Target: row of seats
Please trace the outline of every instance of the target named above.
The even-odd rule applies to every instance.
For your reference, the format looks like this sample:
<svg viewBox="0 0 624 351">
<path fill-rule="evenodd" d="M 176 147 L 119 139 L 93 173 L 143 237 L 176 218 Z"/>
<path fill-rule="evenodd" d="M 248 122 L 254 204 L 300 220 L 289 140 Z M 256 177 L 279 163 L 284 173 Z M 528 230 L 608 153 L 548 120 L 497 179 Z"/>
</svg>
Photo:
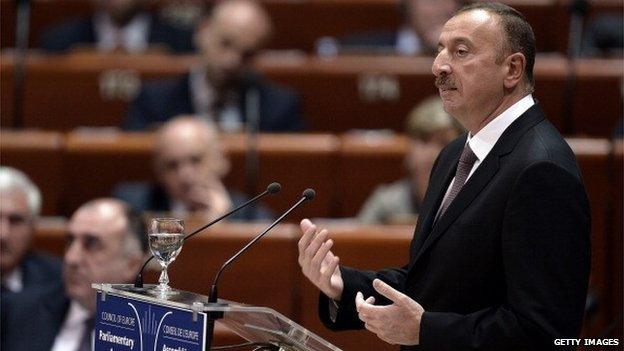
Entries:
<svg viewBox="0 0 624 351">
<path fill-rule="evenodd" d="M 360 134 L 333 135 L 329 134 L 290 134 L 264 135 L 259 136 L 258 146 L 260 162 L 258 183 L 260 187 L 278 180 L 283 186 L 283 192 L 277 196 L 268 198 L 265 202 L 278 214 L 299 198 L 302 190 L 309 186 L 317 190 L 317 198 L 296 212 L 305 217 L 346 217 L 355 215 L 375 186 L 401 178 L 404 174 L 403 158 L 408 146 L 408 140 L 402 136 Z M 115 184 L 122 181 L 143 180 L 154 180 L 151 170 L 151 153 L 154 135 L 147 133 L 95 133 L 81 132 L 63 133 L 28 131 L 3 131 L 0 135 L 0 147 L 2 151 L 2 163 L 25 171 L 42 188 L 44 200 L 44 213 L 68 215 L 80 205 L 91 198 L 109 195 Z M 578 158 L 591 205 L 593 245 L 592 267 L 599 271 L 611 272 L 608 277 L 622 277 L 621 265 L 616 258 L 621 257 L 622 223 L 622 163 L 624 145 L 621 141 L 613 143 L 606 139 L 567 139 Z M 245 155 L 247 142 L 244 135 L 226 135 L 223 139 L 226 152 L 232 161 L 232 170 L 224 181 L 232 188 L 245 189 Z M 592 280 L 601 301 L 613 299 L 613 304 L 621 307 L 621 299 L 604 295 L 605 287 L 621 284 L 621 280 L 608 279 L 604 276 L 595 276 Z M 614 257 L 608 261 L 602 257 Z"/>
<path fill-rule="evenodd" d="M 299 230 L 295 224 L 283 224 L 276 227 L 254 247 L 229 268 L 220 279 L 220 297 L 253 305 L 270 307 L 345 350 L 392 350 L 397 349 L 380 341 L 371 334 L 364 331 L 333 333 L 324 328 L 317 316 L 318 291 L 303 276 L 297 263 L 297 241 L 300 235 Z M 218 225 L 185 243 L 180 256 L 169 269 L 172 286 L 181 289 L 206 294 L 217 270 L 224 261 L 265 227 L 257 223 L 251 224 L 230 223 Z M 408 258 L 408 247 L 413 234 L 413 226 L 361 226 L 350 223 L 319 222 L 320 227 L 328 228 L 335 243 L 333 250 L 341 259 L 341 263 L 363 269 L 378 269 L 386 267 L 398 267 L 404 265 Z M 66 223 L 58 220 L 50 223 L 41 223 L 35 240 L 36 248 L 62 255 Z M 584 336 L 595 336 L 619 310 L 610 306 L 605 300 L 600 300 L 598 313 L 586 318 Z M 612 293 L 613 285 L 597 287 L 596 282 L 602 280 L 617 280 L 616 276 L 610 276 L 604 265 L 593 264 L 591 291 L 599 291 L 601 299 Z M 146 282 L 153 283 L 157 281 L 157 272 L 153 271 L 146 278 Z M 593 260 L 609 260 L 604 256 L 599 256 L 594 244 Z M 218 339 L 220 344 L 229 339 L 227 333 L 220 332 Z M 202 224 L 187 220 L 188 231 Z"/>
<path fill-rule="evenodd" d="M 194 56 L 141 55 L 137 56 L 84 54 L 49 57 L 30 55 L 27 63 L 23 99 L 23 118 L 16 122 L 14 112 L 14 57 L 4 52 L 0 68 L 1 97 L 0 112 L 2 125 L 65 131 L 81 126 L 120 126 L 130 102 L 138 94 L 142 81 L 182 74 L 198 61 Z M 310 56 L 267 55 L 258 59 L 255 66 L 261 72 L 273 80 L 296 89 L 302 97 L 304 118 L 309 131 L 338 133 L 353 129 L 390 129 L 403 132 L 407 113 L 418 103 L 429 96 L 437 94 L 431 71 L 432 58 L 422 57 L 374 57 L 350 56 L 326 59 Z M 536 85 L 535 96 L 551 121 L 567 136 L 610 137 L 622 114 L 622 82 L 624 70 L 620 60 L 586 59 L 573 63 L 560 56 L 539 56 L 536 61 L 535 73 Z"/>
<path fill-rule="evenodd" d="M 262 0 L 275 24 L 275 34 L 268 47 L 275 49 L 295 49 L 312 52 L 318 39 L 324 36 L 342 36 L 364 31 L 379 30 L 390 30 L 400 27 L 402 19 L 398 0 L 372 0 L 360 1 L 338 0 L 312 0 L 302 1 L 280 0 Z M 508 4 L 522 12 L 534 29 L 538 40 L 537 45 L 538 51 L 566 53 L 570 18 L 569 8 L 571 1 L 563 0 L 530 1 L 520 0 L 503 0 Z M 32 1 L 31 44 L 35 47 L 43 30 L 47 27 L 65 20 L 93 12 L 93 3 L 81 0 L 60 0 L 46 1 Z M 3 14 L 1 42 L 2 48 L 14 45 L 15 12 L 15 2 L 11 0 L 0 0 L 0 10 Z M 622 13 L 623 6 L 620 1 L 603 0 L 591 1 L 590 16 L 605 12 Z M 165 5 L 176 1 L 159 1 Z M 185 1 L 179 1 L 179 5 L 185 5 Z M 161 6 L 155 5 L 155 10 Z"/>
</svg>

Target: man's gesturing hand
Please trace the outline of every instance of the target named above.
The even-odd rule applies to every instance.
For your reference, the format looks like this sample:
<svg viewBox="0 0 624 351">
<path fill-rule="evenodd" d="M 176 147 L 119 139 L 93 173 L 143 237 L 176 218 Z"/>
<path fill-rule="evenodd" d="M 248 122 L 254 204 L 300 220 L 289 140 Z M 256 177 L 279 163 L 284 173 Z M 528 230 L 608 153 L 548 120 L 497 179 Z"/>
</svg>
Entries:
<svg viewBox="0 0 624 351">
<path fill-rule="evenodd" d="M 358 292 L 355 301 L 359 317 L 365 324 L 366 329 L 374 333 L 381 339 L 390 344 L 411 345 L 419 345 L 420 323 L 424 310 L 421 305 L 404 294 L 394 289 L 391 286 L 376 278 L 373 282 L 373 286 L 376 291 L 393 302 L 393 304 L 385 306 L 378 306 L 374 305 L 374 298 L 370 297 L 364 301 L 362 293 Z"/>
<path fill-rule="evenodd" d="M 298 243 L 298 252 L 299 250 L 298 262 L 302 269 L 303 274 L 318 288 L 331 299 L 338 301 L 341 297 L 344 285 L 338 266 L 339 258 L 333 254 L 330 250 L 333 244 L 333 240 L 327 238 L 328 236 L 327 230 L 322 230 L 318 233 L 316 226 L 307 219 L 303 219 L 300 224 L 303 234 Z"/>
</svg>

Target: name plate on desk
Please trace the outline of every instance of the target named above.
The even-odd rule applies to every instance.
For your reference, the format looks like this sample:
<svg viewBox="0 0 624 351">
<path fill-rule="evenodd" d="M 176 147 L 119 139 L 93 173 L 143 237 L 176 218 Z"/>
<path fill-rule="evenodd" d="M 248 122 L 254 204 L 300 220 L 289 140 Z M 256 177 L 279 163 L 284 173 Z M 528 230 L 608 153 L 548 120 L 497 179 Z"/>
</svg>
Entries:
<svg viewBox="0 0 624 351">
<path fill-rule="evenodd" d="M 94 328 L 94 351 L 204 351 L 207 316 L 205 312 L 196 311 L 170 306 L 165 301 L 161 302 L 154 298 L 137 296 L 136 297 L 110 292 L 97 291 L 97 313 Z"/>
</svg>

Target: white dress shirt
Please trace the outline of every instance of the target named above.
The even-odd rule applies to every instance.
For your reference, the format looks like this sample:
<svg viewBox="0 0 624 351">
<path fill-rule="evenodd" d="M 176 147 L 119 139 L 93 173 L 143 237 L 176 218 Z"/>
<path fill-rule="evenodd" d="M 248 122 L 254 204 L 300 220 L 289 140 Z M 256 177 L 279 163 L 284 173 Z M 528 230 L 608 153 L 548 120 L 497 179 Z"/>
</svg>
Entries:
<svg viewBox="0 0 624 351">
<path fill-rule="evenodd" d="M 219 111 L 215 111 L 214 104 L 217 97 L 217 93 L 212 85 L 210 85 L 206 77 L 207 72 L 205 67 L 196 67 L 190 71 L 190 89 L 191 99 L 195 112 L 203 118 L 209 121 L 216 123 L 223 132 L 239 132 L 244 128 L 240 109 L 238 105 L 238 95 L 232 92 L 226 96 L 224 104 Z"/>
<path fill-rule="evenodd" d="M 498 140 L 506 129 L 517 119 L 532 106 L 535 104 L 534 100 L 531 94 L 529 94 L 511 106 L 491 121 L 473 136 L 468 134 L 467 142 L 477 158 L 466 180 L 467 183 L 469 179 L 493 148 Z M 449 195 L 450 190 L 456 178 L 453 178 L 446 191 L 444 198 L 441 203 L 443 203 Z M 440 206 L 436 218 L 439 216 Z"/>
<path fill-rule="evenodd" d="M 77 302 L 72 301 L 70 305 L 69 310 L 61 328 L 57 335 L 52 348 L 51 351 L 73 351 L 78 350 L 84 334 L 86 326 L 86 321 L 91 317 L 91 313 Z"/>
<path fill-rule="evenodd" d="M 23 273 L 21 267 L 15 267 L 11 272 L 11 273 L 6 276 L 2 276 L 2 283 L 5 288 L 14 293 L 22 292 L 23 286 Z"/>
<path fill-rule="evenodd" d="M 102 51 L 112 51 L 117 48 L 121 48 L 130 53 L 144 52 L 149 45 L 149 30 L 151 18 L 145 14 L 136 16 L 128 23 L 124 26 L 120 28 L 114 25 L 112 21 L 108 15 L 104 13 L 99 13 L 94 16 L 94 26 L 97 48 Z"/>
<path fill-rule="evenodd" d="M 396 45 L 395 49 L 398 54 L 408 56 L 412 56 L 421 54 L 423 52 L 423 48 L 421 40 L 416 34 L 412 28 L 408 27 L 402 27 L 397 33 Z"/>
</svg>

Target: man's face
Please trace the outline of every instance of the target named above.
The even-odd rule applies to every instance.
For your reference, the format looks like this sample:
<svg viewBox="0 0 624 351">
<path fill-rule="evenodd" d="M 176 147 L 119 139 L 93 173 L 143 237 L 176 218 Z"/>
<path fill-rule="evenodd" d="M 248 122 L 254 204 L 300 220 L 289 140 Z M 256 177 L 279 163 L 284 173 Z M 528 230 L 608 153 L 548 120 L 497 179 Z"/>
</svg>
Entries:
<svg viewBox="0 0 624 351">
<path fill-rule="evenodd" d="M 246 20 L 236 16 L 228 17 L 221 15 L 211 19 L 199 28 L 197 35 L 197 44 L 201 52 L 203 61 L 207 68 L 209 78 L 215 86 L 225 86 L 230 85 L 240 78 L 249 65 L 262 44 L 266 35 L 266 28 L 255 19 Z"/>
<path fill-rule="evenodd" d="M 0 270 L 3 274 L 8 273 L 19 264 L 23 256 L 30 247 L 34 232 L 34 219 L 29 212 L 27 197 L 22 191 L 16 189 L 0 193 Z"/>
<path fill-rule="evenodd" d="M 127 283 L 131 281 L 140 263 L 140 258 L 130 256 L 124 245 L 127 241 L 126 236 L 127 221 L 119 206 L 100 205 L 79 209 L 70 220 L 69 227 L 68 242 L 64 258 L 63 274 L 67 295 L 87 308 L 94 310 L 95 304 L 95 295 L 91 283 Z"/>
<path fill-rule="evenodd" d="M 459 120 L 466 129 L 473 130 L 495 110 L 501 103 L 504 93 L 504 66 L 498 62 L 500 51 L 500 40 L 503 35 L 496 17 L 483 10 L 473 10 L 451 18 L 445 25 L 440 36 L 438 47 L 438 53 L 433 64 L 432 69 L 443 104 L 444 110 Z"/>
<path fill-rule="evenodd" d="M 409 20 L 411 25 L 422 40 L 423 44 L 429 49 L 435 51 L 440 33 L 444 24 L 458 8 L 457 2 L 453 0 L 409 0 L 408 8 L 409 14 Z"/>
<path fill-rule="evenodd" d="M 201 187 L 220 178 L 217 167 L 219 163 L 217 145 L 210 143 L 198 133 L 190 132 L 183 134 L 165 136 L 157 153 L 156 168 L 159 178 L 167 193 L 173 198 L 191 207 L 193 203 L 192 196 Z"/>
</svg>

